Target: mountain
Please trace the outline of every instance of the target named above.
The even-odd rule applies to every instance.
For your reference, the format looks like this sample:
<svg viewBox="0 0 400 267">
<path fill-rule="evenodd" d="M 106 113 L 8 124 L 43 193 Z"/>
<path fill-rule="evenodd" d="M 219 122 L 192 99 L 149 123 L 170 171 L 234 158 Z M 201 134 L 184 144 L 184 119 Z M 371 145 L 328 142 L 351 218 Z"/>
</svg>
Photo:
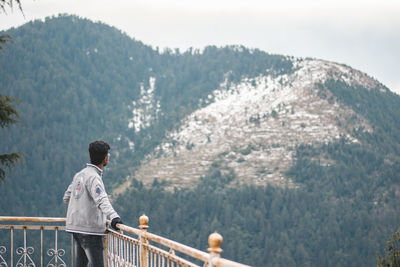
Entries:
<svg viewBox="0 0 400 267">
<path fill-rule="evenodd" d="M 282 186 L 288 185 L 295 186 L 292 179 L 287 178 L 285 174 L 293 164 L 293 155 L 298 145 L 330 143 L 343 137 L 354 143 L 361 143 L 352 133 L 356 130 L 361 129 L 366 132 L 373 132 L 372 128 L 368 120 L 343 103 L 340 103 L 334 95 L 328 91 L 323 95 L 318 85 L 323 84 L 329 80 L 345 83 L 349 86 L 361 86 L 368 90 L 378 88 L 385 94 L 389 90 L 375 80 L 360 72 L 340 64 L 314 59 L 292 59 L 295 71 L 293 73 L 278 75 L 262 75 L 252 78 L 245 77 L 239 83 L 231 83 L 225 80 L 214 91 L 201 101 L 205 106 L 198 109 L 183 119 L 178 129 L 167 133 L 164 143 L 157 146 L 153 154 L 149 155 L 133 177 L 150 185 L 155 178 L 169 182 L 171 187 L 190 187 L 200 179 L 215 161 L 225 169 L 232 169 L 235 173 L 237 183 L 261 185 L 272 184 Z M 141 116 L 145 120 L 136 122 L 136 124 L 149 124 L 152 117 Z M 148 104 L 151 108 L 152 103 L 150 96 Z"/>
<path fill-rule="evenodd" d="M 375 256 L 399 225 L 400 165 L 400 97 L 369 75 L 342 64 L 317 59 L 272 55 L 262 51 L 241 46 L 207 47 L 202 50 L 190 49 L 184 52 L 168 49 L 161 51 L 135 40 L 113 27 L 74 16 L 60 15 L 1 32 L 11 35 L 14 40 L 1 54 L 0 93 L 21 99 L 17 107 L 21 115 L 21 124 L 1 132 L 0 147 L 2 152 L 20 151 L 24 153 L 24 162 L 8 173 L 6 182 L 0 185 L 0 214 L 20 216 L 66 216 L 61 199 L 75 172 L 79 171 L 88 159 L 87 148 L 91 141 L 103 138 L 112 146 L 110 165 L 105 169 L 104 182 L 114 201 L 114 206 L 127 224 L 135 226 L 140 215 L 145 212 L 150 218 L 150 231 L 204 250 L 209 233 L 216 230 L 224 236 L 223 256 L 255 266 L 372 266 L 376 264 Z"/>
</svg>

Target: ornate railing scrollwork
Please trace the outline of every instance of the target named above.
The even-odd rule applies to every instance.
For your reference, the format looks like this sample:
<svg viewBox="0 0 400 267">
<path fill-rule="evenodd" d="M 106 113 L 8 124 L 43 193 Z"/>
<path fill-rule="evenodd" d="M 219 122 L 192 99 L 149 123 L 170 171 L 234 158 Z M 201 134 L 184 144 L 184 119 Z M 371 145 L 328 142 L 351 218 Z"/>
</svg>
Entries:
<svg viewBox="0 0 400 267">
<path fill-rule="evenodd" d="M 34 267 L 36 266 L 32 259 L 29 255 L 31 255 L 34 253 L 34 249 L 33 247 L 29 247 L 23 248 L 25 247 L 20 247 L 16 249 L 16 254 L 21 256 L 17 262 L 15 266 L 18 267 L 26 267 L 24 266 L 30 267 Z"/>
<path fill-rule="evenodd" d="M 65 250 L 61 249 L 56 250 L 54 249 L 50 249 L 47 251 L 47 255 L 51 257 L 52 257 L 48 264 L 47 263 L 46 267 L 66 267 L 66 264 L 61 257 L 65 254 Z"/>
<path fill-rule="evenodd" d="M 7 263 L 4 258 L 1 254 L 5 254 L 7 250 L 6 249 L 4 246 L 0 246 L 0 267 L 8 267 Z"/>
</svg>

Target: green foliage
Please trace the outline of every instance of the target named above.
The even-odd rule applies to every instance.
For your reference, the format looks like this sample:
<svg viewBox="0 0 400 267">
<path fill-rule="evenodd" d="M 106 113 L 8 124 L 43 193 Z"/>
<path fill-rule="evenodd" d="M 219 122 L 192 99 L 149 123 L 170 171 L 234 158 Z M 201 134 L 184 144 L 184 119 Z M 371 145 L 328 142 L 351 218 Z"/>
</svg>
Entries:
<svg viewBox="0 0 400 267">
<path fill-rule="evenodd" d="M 11 102 L 14 102 L 19 100 L 15 99 L 0 94 L 0 127 L 2 128 L 7 127 L 11 124 L 18 123 L 18 120 L 17 120 L 20 116 L 16 108 L 11 105 Z"/>
<path fill-rule="evenodd" d="M 22 12 L 22 8 L 20 0 L 0 0 L 0 10 L 6 13 L 6 8 L 8 7 L 12 10 L 14 6 L 14 4 L 17 4 L 21 12 Z"/>
<path fill-rule="evenodd" d="M 0 94 L 0 128 L 8 127 L 12 124 L 18 123 L 18 119 L 20 116 L 16 108 L 9 103 L 14 102 L 18 100 Z M 14 152 L 9 154 L 0 154 L 0 166 L 4 166 L 9 169 L 13 166 L 20 160 L 22 155 L 19 153 Z M 6 174 L 5 170 L 2 168 L 0 168 L 0 181 L 4 181 Z"/>
<path fill-rule="evenodd" d="M 386 248 L 384 249 L 383 254 L 382 256 L 378 255 L 377 256 L 378 267 L 399 267 L 400 265 L 400 229 L 395 233 L 393 234 L 391 238 L 389 238 L 386 244 Z"/>
<path fill-rule="evenodd" d="M 359 213 L 364 218 L 358 225 L 357 231 L 369 236 L 379 230 L 372 230 L 371 226 L 377 220 L 375 228 L 388 232 L 398 227 L 394 222 L 398 222 L 398 205 L 393 203 L 397 201 L 397 193 L 400 186 L 400 145 L 400 130 L 399 126 L 400 111 L 398 107 L 400 103 L 400 97 L 392 93 L 386 88 L 377 88 L 367 89 L 360 86 L 350 86 L 345 83 L 331 80 L 319 86 L 320 90 L 326 94 L 327 90 L 339 101 L 353 109 L 371 123 L 372 131 L 367 131 L 363 128 L 353 130 L 352 135 L 358 138 L 361 143 L 354 143 L 343 137 L 339 141 L 320 145 L 302 145 L 297 148 L 295 156 L 295 164 L 287 174 L 291 177 L 305 190 L 309 192 L 321 192 L 326 200 L 337 202 L 345 201 L 352 207 L 357 207 L 357 211 L 353 211 L 355 217 Z M 355 233 L 348 230 L 349 224 L 344 222 L 340 229 L 344 229 L 348 238 Z M 389 210 L 393 214 L 389 216 L 382 215 Z M 373 261 L 370 260 L 358 265 L 364 265 Z M 355 254 L 351 253 L 351 261 L 355 258 Z M 371 248 L 367 248 L 368 253 L 372 253 Z"/>
<path fill-rule="evenodd" d="M 31 22 L 18 29 L 12 29 L 6 33 L 13 36 L 14 42 L 0 57 L 0 64 L 8 66 L 0 74 L 2 82 L 0 91 L 10 97 L 20 99 L 24 103 L 18 107 L 21 118 L 21 129 L 10 127 L 10 133 L 1 138 L 0 145 L 5 151 L 24 151 L 26 165 L 14 170 L 1 193 L 4 198 L 0 209 L 2 213 L 37 216 L 41 215 L 60 216 L 64 213 L 60 198 L 75 172 L 83 167 L 88 158 L 87 146 L 90 142 L 97 139 L 109 140 L 113 149 L 120 151 L 120 155 L 132 161 L 122 162 L 122 166 L 138 162 L 138 158 L 132 157 L 124 138 L 118 143 L 118 136 L 128 131 L 127 122 L 130 115 L 128 107 L 139 93 L 142 80 L 148 80 L 148 76 L 141 73 L 142 68 L 149 64 L 151 57 L 155 53 L 152 49 L 132 40 L 115 29 L 73 17 L 61 17 L 49 19 L 46 24 L 40 21 Z M 123 179 L 129 170 L 115 165 L 106 172 L 108 177 Z M 25 199 L 30 199 L 30 207 L 25 207 Z M 136 59 L 135 63 L 129 60 L 130 55 Z M 119 158 L 115 158 L 110 163 L 111 167 Z M 46 198 L 40 197 L 44 193 Z"/>
<path fill-rule="evenodd" d="M 208 247 L 207 238 L 212 232 L 217 231 L 224 237 L 222 256 L 254 266 L 374 266 L 375 260 L 376 244 L 382 245 L 387 234 L 393 227 L 397 227 L 396 220 L 399 202 L 398 198 L 390 199 L 384 207 L 375 205 L 360 198 L 352 199 L 335 199 L 323 191 L 310 191 L 306 188 L 294 189 L 271 187 L 273 186 L 261 187 L 249 186 L 231 187 L 235 184 L 234 173 L 223 175 L 223 170 L 214 166 L 194 189 L 167 191 L 159 184 L 146 189 L 139 181 L 125 194 L 120 196 L 114 203 L 127 225 L 138 226 L 138 218 L 144 213 L 150 218 L 149 231 L 205 251 Z"/>
<path fill-rule="evenodd" d="M 5 45 L 6 44 L 10 42 L 12 42 L 12 40 L 11 36 L 7 35 L 1 35 L 0 38 L 0 50 L 3 50 Z"/>
<path fill-rule="evenodd" d="M 0 155 L 0 165 L 2 165 L 10 169 L 21 159 L 21 154 L 19 153 L 13 152 L 15 153 L 8 154 L 4 154 Z M 4 181 L 6 174 L 5 170 L 2 168 L 0 168 L 0 181 Z"/>
<path fill-rule="evenodd" d="M 271 114 L 274 119 L 275 117 L 275 120 L 278 116 L 278 112 L 277 114 L 276 110 L 272 110 Z"/>
<path fill-rule="evenodd" d="M 333 80 L 329 80 L 324 84 L 319 85 L 320 91 L 328 90 L 341 102 L 350 107 L 359 114 L 367 119 L 371 124 L 373 132 L 368 132 L 361 128 L 354 130 L 354 134 L 369 144 L 381 154 L 385 154 L 400 155 L 400 144 L 398 141 L 400 138 L 400 112 L 399 108 L 400 96 L 392 92 L 384 87 L 367 89 L 360 86 L 351 86 L 343 82 Z"/>
<path fill-rule="evenodd" d="M 252 151 L 254 149 L 252 145 L 248 145 L 248 146 L 240 151 L 241 154 L 244 155 L 249 155 Z"/>
</svg>

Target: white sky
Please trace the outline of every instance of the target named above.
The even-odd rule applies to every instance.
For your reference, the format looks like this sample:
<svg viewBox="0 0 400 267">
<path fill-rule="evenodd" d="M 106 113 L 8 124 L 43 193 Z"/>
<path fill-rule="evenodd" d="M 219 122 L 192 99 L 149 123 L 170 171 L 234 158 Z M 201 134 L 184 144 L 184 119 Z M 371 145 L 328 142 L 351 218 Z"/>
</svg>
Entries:
<svg viewBox="0 0 400 267">
<path fill-rule="evenodd" d="M 180 48 L 182 52 L 190 47 L 201 48 L 207 45 L 217 45 L 240 44 L 250 48 L 258 48 L 270 53 L 304 57 L 314 57 L 347 64 L 376 78 L 394 91 L 400 92 L 400 0 L 112 0 L 22 0 L 25 19 L 15 6 L 13 12 L 9 10 L 7 15 L 0 13 L 0 30 L 20 25 L 34 19 L 64 13 L 73 14 L 97 21 L 101 21 L 120 29 L 132 37 L 154 47 Z"/>
</svg>

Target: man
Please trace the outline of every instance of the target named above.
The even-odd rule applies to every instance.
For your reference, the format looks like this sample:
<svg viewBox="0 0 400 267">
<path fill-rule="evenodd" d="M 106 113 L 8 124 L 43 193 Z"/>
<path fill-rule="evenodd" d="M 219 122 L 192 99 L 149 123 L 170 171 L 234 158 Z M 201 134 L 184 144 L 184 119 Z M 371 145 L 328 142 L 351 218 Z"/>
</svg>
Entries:
<svg viewBox="0 0 400 267">
<path fill-rule="evenodd" d="M 110 219 L 112 227 L 117 230 L 116 224 L 122 224 L 120 217 L 113 208 L 106 193 L 102 179 L 103 167 L 107 166 L 110 156 L 109 152 L 110 148 L 109 144 L 103 141 L 94 141 L 89 146 L 89 151 L 91 164 L 87 164 L 86 168 L 76 174 L 64 195 L 63 201 L 68 207 L 66 225 L 66 231 L 72 233 L 75 241 L 75 266 L 80 267 L 92 266 L 95 267 L 104 267 L 103 244 L 103 238 L 106 232 L 106 219 Z"/>
</svg>

